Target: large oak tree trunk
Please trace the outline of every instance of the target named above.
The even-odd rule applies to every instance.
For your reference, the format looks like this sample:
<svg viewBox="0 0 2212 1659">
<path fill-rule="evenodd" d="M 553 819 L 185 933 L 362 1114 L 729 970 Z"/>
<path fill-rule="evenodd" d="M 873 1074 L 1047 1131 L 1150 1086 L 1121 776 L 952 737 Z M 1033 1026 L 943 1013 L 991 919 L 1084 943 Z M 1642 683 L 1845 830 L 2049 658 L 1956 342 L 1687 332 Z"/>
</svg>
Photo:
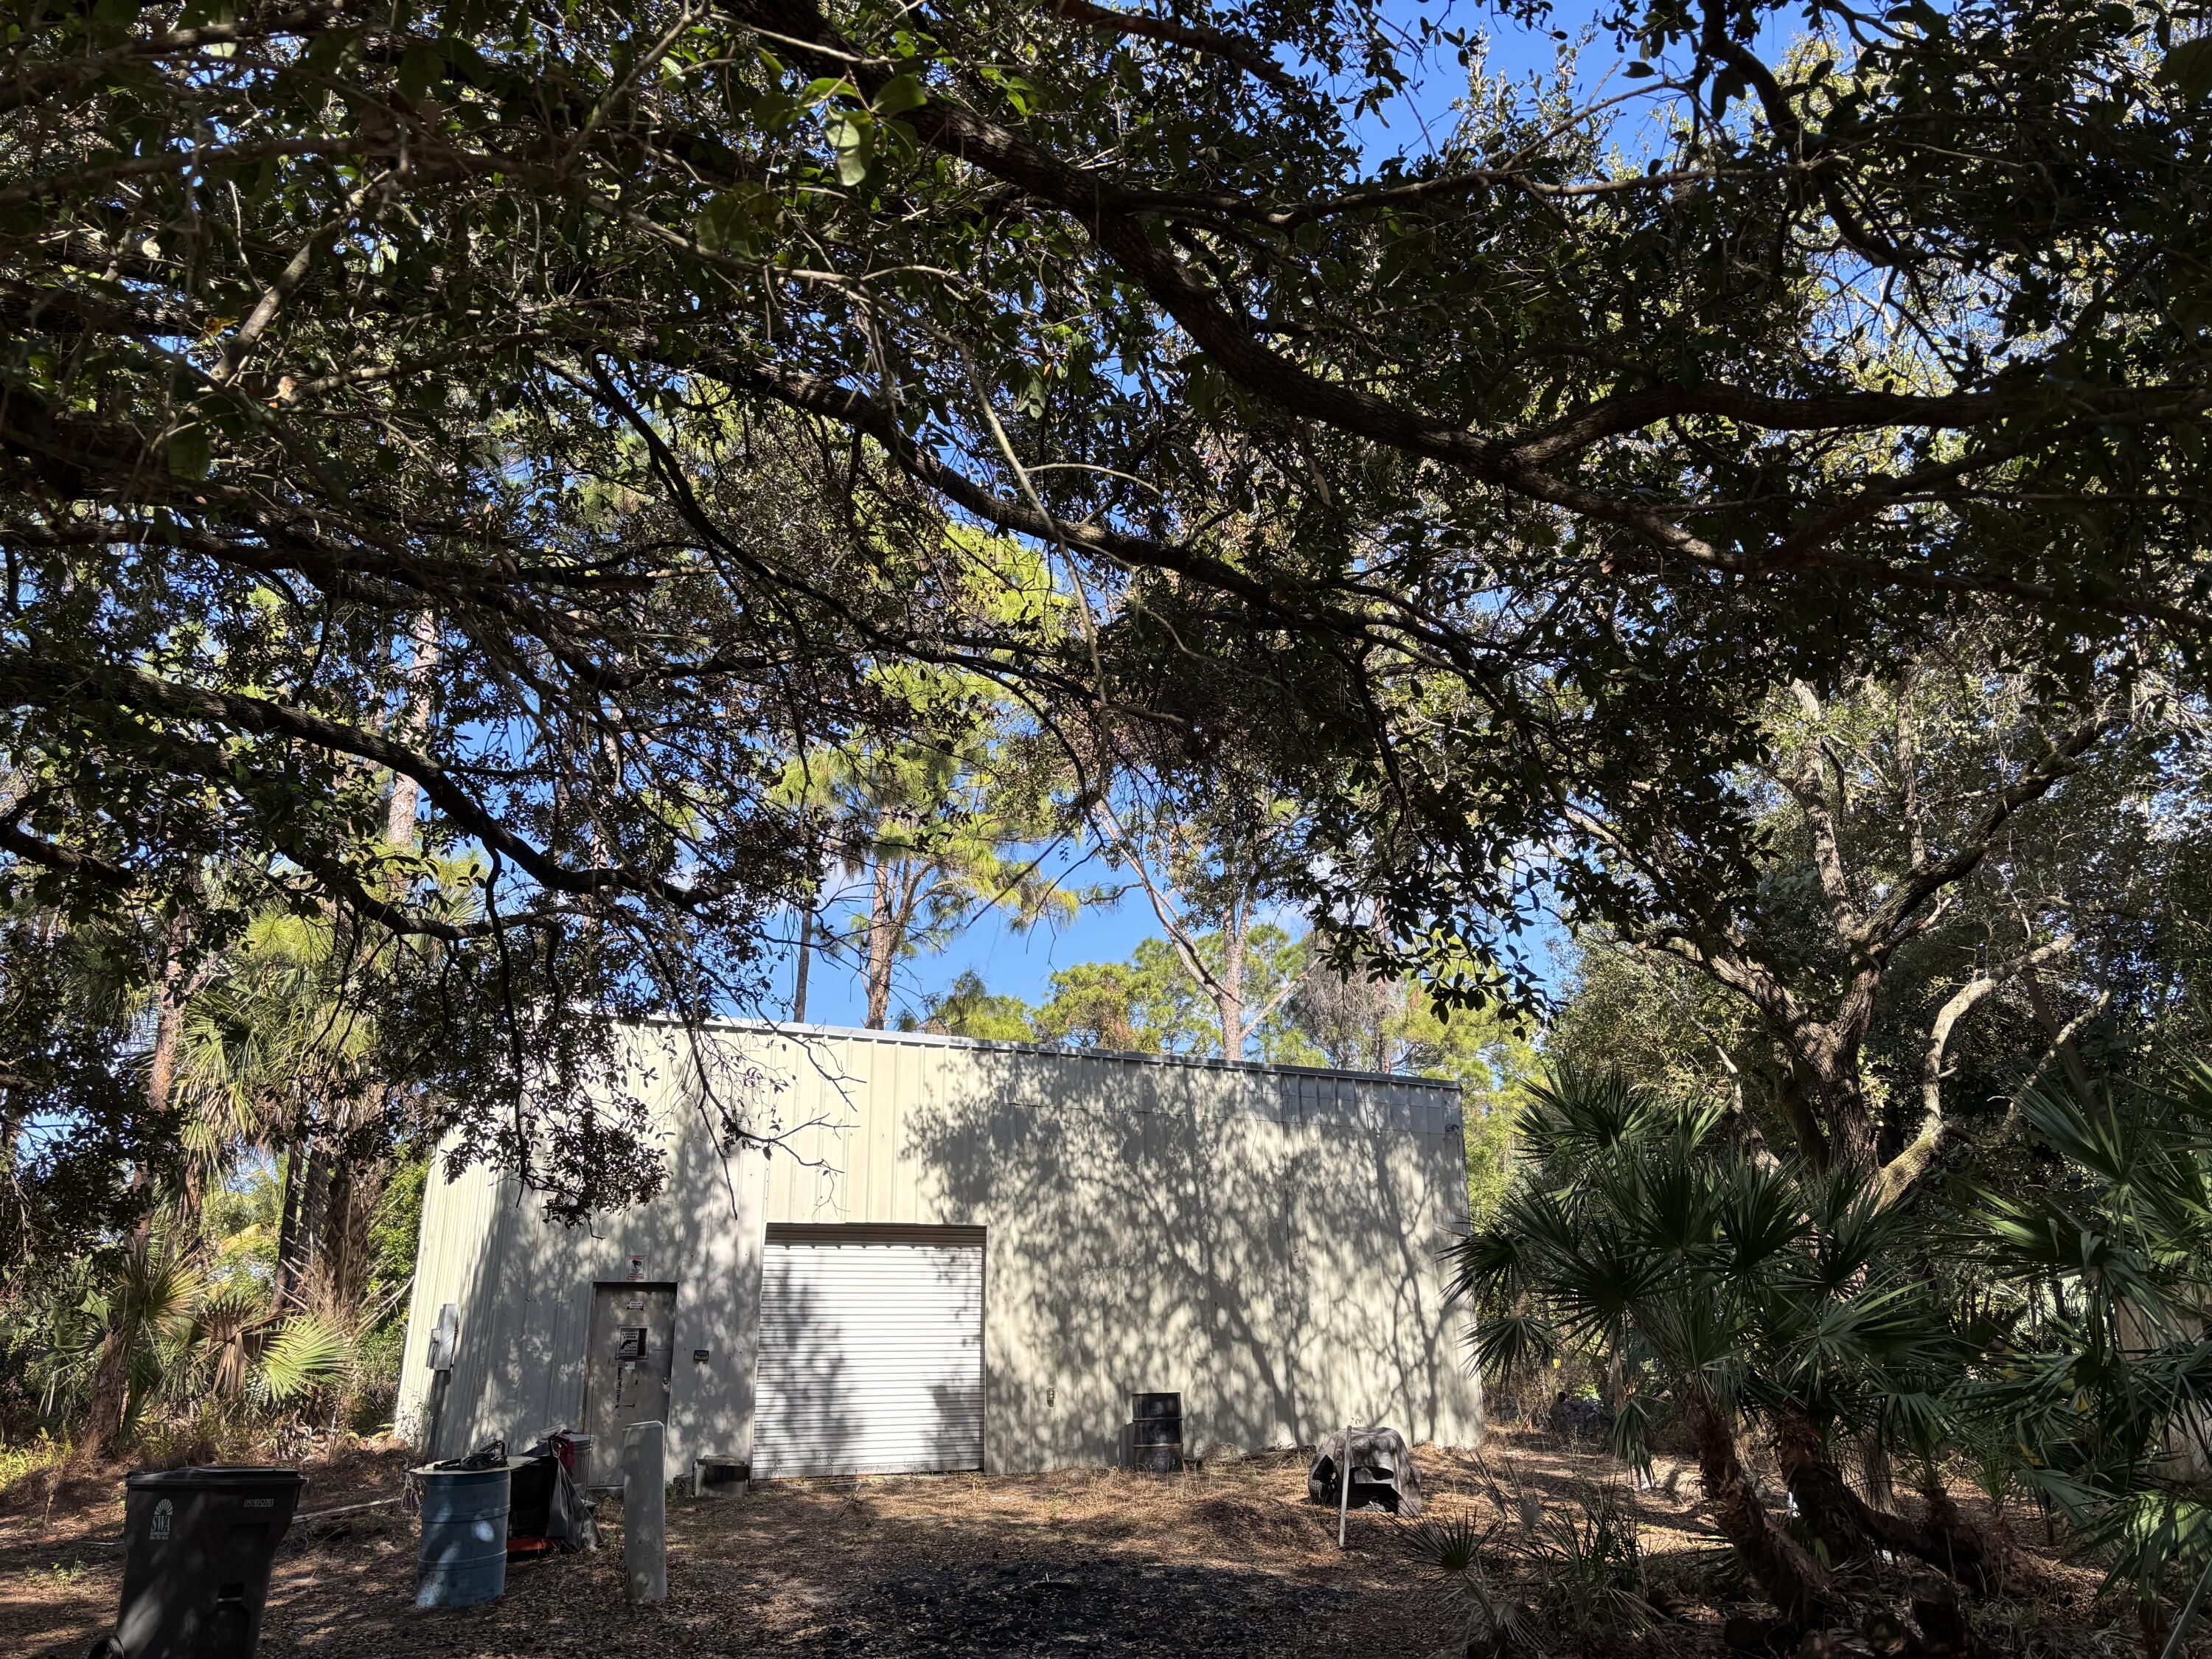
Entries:
<svg viewBox="0 0 2212 1659">
<path fill-rule="evenodd" d="M 1857 1044 L 1853 1043 L 1848 1054 L 1839 1057 L 1822 1055 L 1814 1073 L 1814 1097 L 1820 1114 L 1826 1146 L 1825 1167 L 1847 1166 L 1873 1171 L 1877 1166 L 1875 1127 L 1858 1070 Z"/>
<path fill-rule="evenodd" d="M 1790 1057 L 1790 1076 L 1779 1107 L 1802 1156 L 1816 1168 L 1854 1167 L 1872 1170 L 1877 1166 L 1875 1126 L 1859 1067 L 1863 1042 L 1881 974 L 1879 967 L 1868 967 L 1858 975 L 1852 991 L 1832 1018 L 1818 1022 L 1800 1015 L 1793 1021 L 1769 1013 L 1768 1028 Z"/>
</svg>

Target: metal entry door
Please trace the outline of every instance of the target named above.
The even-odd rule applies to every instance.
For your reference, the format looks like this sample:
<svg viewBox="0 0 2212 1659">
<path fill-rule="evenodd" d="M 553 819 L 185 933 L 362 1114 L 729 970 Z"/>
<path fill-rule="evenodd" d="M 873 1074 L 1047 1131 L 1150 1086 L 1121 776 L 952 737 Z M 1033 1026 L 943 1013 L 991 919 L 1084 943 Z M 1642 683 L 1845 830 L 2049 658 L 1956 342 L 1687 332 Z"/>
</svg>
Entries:
<svg viewBox="0 0 2212 1659">
<path fill-rule="evenodd" d="M 674 1285 L 625 1283 L 595 1285 L 586 1376 L 586 1414 L 587 1431 L 596 1437 L 595 1466 L 602 1470 L 616 1467 L 624 1431 L 633 1423 L 667 1420 L 673 1352 Z"/>
</svg>

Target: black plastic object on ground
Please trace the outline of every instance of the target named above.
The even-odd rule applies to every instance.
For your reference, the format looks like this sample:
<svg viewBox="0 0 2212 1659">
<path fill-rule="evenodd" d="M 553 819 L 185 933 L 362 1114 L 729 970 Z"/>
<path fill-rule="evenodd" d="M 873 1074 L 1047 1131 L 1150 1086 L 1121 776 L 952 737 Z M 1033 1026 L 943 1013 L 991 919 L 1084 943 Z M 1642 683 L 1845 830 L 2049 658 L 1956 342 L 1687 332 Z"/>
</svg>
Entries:
<svg viewBox="0 0 2212 1659">
<path fill-rule="evenodd" d="M 561 1467 L 556 1455 L 527 1451 L 511 1463 L 511 1504 L 508 1528 L 510 1555 L 517 1540 L 547 1537 L 556 1494 L 556 1479 Z"/>
<path fill-rule="evenodd" d="M 112 1659 L 252 1659 L 258 1644 L 274 1555 L 295 1510 L 306 1478 L 293 1469 L 265 1467 L 201 1467 L 131 1474 L 126 1482 L 124 1573 L 118 1618 L 113 1632 L 94 1645 L 94 1654 Z"/>
<path fill-rule="evenodd" d="M 1401 1435 L 1393 1428 L 1377 1426 L 1353 1430 L 1350 1456 L 1351 1484 L 1346 1507 L 1353 1510 L 1376 1504 L 1392 1514 L 1410 1517 L 1419 1516 L 1425 1502 L 1410 1449 Z M 1340 1430 L 1323 1441 L 1309 1471 L 1309 1496 L 1312 1501 L 1335 1508 L 1340 1501 L 1340 1469 L 1345 1456 L 1345 1433 Z"/>
<path fill-rule="evenodd" d="M 510 1559 L 548 1544 L 569 1552 L 598 1547 L 592 1505 L 583 1496 L 558 1448 L 556 1437 L 550 1437 L 530 1448 L 511 1465 L 511 1504 L 507 1538 Z"/>
<path fill-rule="evenodd" d="M 1180 1393 L 1157 1392 L 1132 1394 L 1130 1433 L 1131 1468 L 1141 1472 L 1167 1474 L 1178 1472 L 1184 1467 L 1182 1413 Z"/>
</svg>

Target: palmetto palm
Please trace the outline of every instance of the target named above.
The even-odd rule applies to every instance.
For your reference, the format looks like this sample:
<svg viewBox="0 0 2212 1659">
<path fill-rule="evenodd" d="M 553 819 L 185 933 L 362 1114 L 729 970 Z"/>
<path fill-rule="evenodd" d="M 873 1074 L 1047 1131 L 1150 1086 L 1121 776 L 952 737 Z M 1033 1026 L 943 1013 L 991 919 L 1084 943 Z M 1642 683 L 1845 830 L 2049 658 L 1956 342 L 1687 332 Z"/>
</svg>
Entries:
<svg viewBox="0 0 2212 1659">
<path fill-rule="evenodd" d="M 356 1084 L 373 1036 L 370 1022 L 331 985 L 335 942 L 326 924 L 273 908 L 256 916 L 185 1006 L 175 1087 L 185 1111 L 185 1146 L 200 1182 L 225 1170 L 241 1146 L 281 1146 L 287 1130 L 311 1111 L 316 1097 L 340 1091 Z"/>
<path fill-rule="evenodd" d="M 1533 1087 L 1522 1127 L 1528 1157 L 1522 1176 L 1485 1229 L 1458 1250 L 1457 1285 L 1485 1313 L 1477 1346 L 1478 1364 L 1496 1372 L 1518 1363 L 1547 1361 L 1567 1346 L 1644 1355 L 1654 1383 L 1678 1401 L 1694 1442 L 1716 1520 L 1749 1573 L 1785 1613 L 1820 1612 L 1835 1599 L 1830 1567 L 1875 1544 L 1950 1564 L 1964 1541 L 1970 1571 L 1979 1566 L 1972 1543 L 1872 1508 L 1841 1479 L 1832 1446 L 1844 1435 L 1878 1437 L 1888 1443 L 1927 1444 L 1941 1417 L 1940 1378 L 1956 1372 L 1961 1352 L 1913 1270 L 1912 1222 L 1881 1206 L 1863 1182 L 1752 1157 L 1727 1144 L 1718 1110 L 1676 1105 L 1623 1079 L 1564 1065 Z M 1741 1461 L 1739 1425 L 1759 1425 L 1771 1437 L 1814 1547 L 1809 1550 L 1770 1516 Z M 1642 1462 L 1650 1421 L 1645 1396 L 1616 1401 L 1615 1449 Z"/>
<path fill-rule="evenodd" d="M 213 1287 L 197 1302 L 180 1340 L 163 1354 L 162 1392 L 176 1404 L 190 1408 L 207 1401 L 283 1407 L 300 1404 L 323 1389 L 341 1385 L 356 1372 L 360 1361 L 361 1320 L 327 1306 L 271 1314 L 265 1297 L 246 1286 Z"/>
<path fill-rule="evenodd" d="M 185 1178 L 175 1207 L 189 1225 L 210 1183 L 225 1176 L 241 1151 L 255 1149 L 287 1156 L 276 1290 L 280 1304 L 299 1306 L 311 1271 L 340 1279 L 341 1303 L 357 1302 L 362 1264 L 349 1249 L 364 1205 L 373 1202 L 385 1138 L 377 1131 L 383 1099 L 373 981 L 386 966 L 326 921 L 273 908 L 257 915 L 185 1005 L 174 1093 L 184 1111 Z"/>
<path fill-rule="evenodd" d="M 128 1380 L 126 1422 L 157 1403 L 191 1413 L 206 1403 L 287 1406 L 343 1382 L 354 1371 L 358 1358 L 358 1334 L 327 1309 L 272 1316 L 259 1287 L 210 1283 L 171 1226 L 158 1223 L 131 1241 L 104 1284 L 88 1261 L 81 1272 L 59 1275 L 50 1284 L 34 1322 L 40 1358 L 30 1369 L 47 1413 L 64 1415 L 91 1390 L 104 1340 L 114 1331 L 125 1357 Z"/>
<path fill-rule="evenodd" d="M 2030 1194 L 1984 1196 L 1975 1234 L 1994 1274 L 2038 1291 L 2023 1297 L 2012 1327 L 1993 1343 L 1967 1403 L 2022 1454 L 2022 1478 L 2071 1520 L 2080 1544 L 2108 1556 L 2112 1582 L 2134 1584 L 2152 1631 L 2160 1626 L 2160 1599 L 2177 1570 L 2198 1571 L 2212 1554 L 2212 1067 L 2194 1060 L 2142 1082 L 2111 1084 L 2089 1095 L 2028 1090 L 2015 1102 L 2024 1124 L 2057 1161 L 2057 1176 Z"/>
</svg>

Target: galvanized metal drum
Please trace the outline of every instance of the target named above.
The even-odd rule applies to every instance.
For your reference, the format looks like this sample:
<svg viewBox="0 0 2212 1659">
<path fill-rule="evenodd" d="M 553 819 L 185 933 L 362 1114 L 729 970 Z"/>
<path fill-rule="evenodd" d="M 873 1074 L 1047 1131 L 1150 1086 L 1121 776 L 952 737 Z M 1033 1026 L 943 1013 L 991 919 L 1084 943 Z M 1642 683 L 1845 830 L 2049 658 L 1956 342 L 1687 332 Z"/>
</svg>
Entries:
<svg viewBox="0 0 2212 1659">
<path fill-rule="evenodd" d="M 479 1605 L 503 1594 L 507 1561 L 507 1535 L 511 1502 L 511 1463 L 487 1468 L 454 1470 L 422 1468 L 411 1472 L 422 1494 L 422 1524 L 416 1607 L 453 1607 Z"/>
</svg>

